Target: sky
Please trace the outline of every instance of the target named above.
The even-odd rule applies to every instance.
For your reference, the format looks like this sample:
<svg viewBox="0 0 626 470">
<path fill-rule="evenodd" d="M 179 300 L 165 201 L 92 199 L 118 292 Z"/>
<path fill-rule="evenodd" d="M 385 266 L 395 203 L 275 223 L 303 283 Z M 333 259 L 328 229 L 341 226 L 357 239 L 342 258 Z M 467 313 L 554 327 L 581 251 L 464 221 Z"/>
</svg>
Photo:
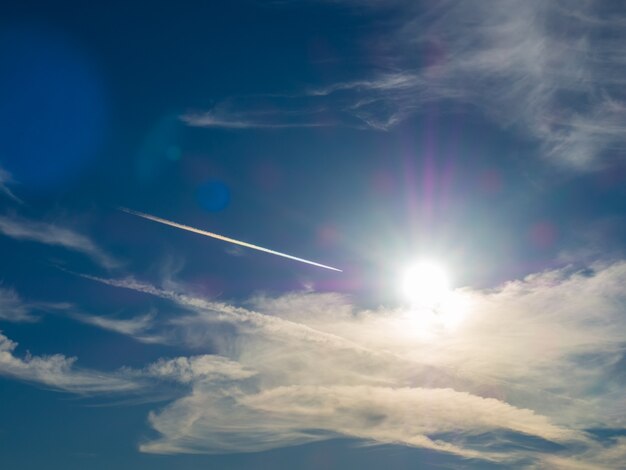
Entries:
<svg viewBox="0 0 626 470">
<path fill-rule="evenodd" d="M 240 0 L 229 2 L 36 2 L 27 0 L 0 5 L 0 462 L 5 469 L 245 469 L 250 468 L 617 469 L 626 463 L 626 8 L 620 1 L 460 0 Z M 419 266 L 435 266 L 418 276 Z"/>
</svg>

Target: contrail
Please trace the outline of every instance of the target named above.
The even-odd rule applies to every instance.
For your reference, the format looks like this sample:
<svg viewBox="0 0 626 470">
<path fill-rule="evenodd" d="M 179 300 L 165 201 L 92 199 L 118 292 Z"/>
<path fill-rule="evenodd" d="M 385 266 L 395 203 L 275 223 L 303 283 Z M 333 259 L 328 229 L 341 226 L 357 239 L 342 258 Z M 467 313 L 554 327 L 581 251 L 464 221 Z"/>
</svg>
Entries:
<svg viewBox="0 0 626 470">
<path fill-rule="evenodd" d="M 308 264 L 319 267 L 335 271 L 342 272 L 342 270 L 329 266 L 283 253 L 259 246 L 210 232 L 184 225 L 155 216 L 143 213 L 126 208 L 121 207 L 118 209 L 130 214 L 150 220 L 177 228 L 231 243 L 282 257 Z"/>
</svg>

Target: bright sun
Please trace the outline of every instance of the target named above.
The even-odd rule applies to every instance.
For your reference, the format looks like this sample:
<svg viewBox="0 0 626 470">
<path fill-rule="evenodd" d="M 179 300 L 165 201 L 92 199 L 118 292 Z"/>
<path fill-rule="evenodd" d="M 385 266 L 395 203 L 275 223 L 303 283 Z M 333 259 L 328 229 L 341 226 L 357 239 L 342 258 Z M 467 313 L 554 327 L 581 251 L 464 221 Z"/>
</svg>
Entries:
<svg viewBox="0 0 626 470">
<path fill-rule="evenodd" d="M 463 294 L 452 289 L 447 273 L 443 267 L 431 261 L 420 261 L 406 269 L 401 284 L 403 296 L 411 303 L 412 318 L 417 319 L 422 327 L 428 325 L 432 328 L 444 327 L 448 329 L 457 327 L 464 319 L 468 310 L 467 300 Z"/>
<path fill-rule="evenodd" d="M 424 308 L 434 309 L 443 302 L 450 292 L 450 287 L 448 277 L 444 269 L 440 266 L 434 263 L 426 261 L 421 261 L 411 266 L 405 271 L 402 286 L 403 293 L 412 305 Z"/>
</svg>

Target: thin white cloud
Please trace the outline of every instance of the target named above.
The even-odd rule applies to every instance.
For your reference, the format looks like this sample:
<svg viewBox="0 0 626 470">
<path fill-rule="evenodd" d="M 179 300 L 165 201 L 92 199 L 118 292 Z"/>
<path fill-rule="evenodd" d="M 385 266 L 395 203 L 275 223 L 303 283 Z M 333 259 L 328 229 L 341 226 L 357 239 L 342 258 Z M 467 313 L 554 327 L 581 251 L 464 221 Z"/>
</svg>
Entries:
<svg viewBox="0 0 626 470">
<path fill-rule="evenodd" d="M 558 470 L 587 470 L 591 469 L 604 470 L 611 470 L 621 468 L 626 460 L 626 437 L 619 436 L 610 440 L 608 445 L 595 445 L 581 455 L 577 456 L 544 455 L 540 456 L 537 463 L 531 467 L 537 470 L 547 468 Z"/>
<path fill-rule="evenodd" d="M 194 127 L 199 127 L 233 129 L 269 129 L 306 128 L 324 127 L 337 124 L 336 120 L 323 103 L 319 103 L 309 99 L 306 95 L 258 95 L 227 99 L 217 104 L 207 111 L 194 111 L 183 114 L 180 119 L 187 124 Z"/>
<path fill-rule="evenodd" d="M 38 320 L 36 316 L 32 314 L 30 307 L 24 303 L 15 290 L 7 288 L 0 287 L 0 320 L 15 322 L 34 322 Z"/>
<path fill-rule="evenodd" d="M 26 322 L 31 323 L 38 322 L 42 317 L 34 313 L 50 313 L 65 312 L 72 309 L 73 305 L 68 303 L 33 301 L 27 301 L 23 300 L 14 288 L 2 287 L 2 283 L 0 283 L 0 320 L 15 322 Z"/>
<path fill-rule="evenodd" d="M 158 414 L 151 414 L 151 423 L 164 437 L 141 446 L 142 451 L 159 453 L 198 452 L 204 453 L 251 452 L 327 439 L 341 435 L 373 442 L 405 445 L 452 453 L 464 457 L 507 462 L 512 457 L 496 451 L 477 450 L 459 445 L 461 438 L 454 443 L 428 437 L 450 432 L 473 435 L 505 429 L 565 443 L 570 440 L 580 440 L 580 435 L 553 425 L 544 416 L 539 416 L 529 410 L 518 409 L 498 400 L 487 399 L 450 389 L 373 387 L 369 386 L 319 386 L 309 385 L 269 388 L 257 393 L 244 392 L 240 389 L 216 390 L 204 383 L 196 383 L 190 396 L 177 401 Z M 184 432 L 180 432 L 183 422 L 187 423 Z"/>
<path fill-rule="evenodd" d="M 145 368 L 143 372 L 145 375 L 161 379 L 168 379 L 183 383 L 192 383 L 198 381 L 241 380 L 254 376 L 256 372 L 246 369 L 238 363 L 220 356 L 210 355 L 199 355 L 201 356 L 184 357 L 180 357 L 172 359 L 161 359 Z"/>
<path fill-rule="evenodd" d="M 341 351 L 351 354 L 355 353 L 370 359 L 377 356 L 386 356 L 387 353 L 370 350 L 339 336 L 312 328 L 304 323 L 300 323 L 275 315 L 268 315 L 224 302 L 217 302 L 185 293 L 159 288 L 148 283 L 139 281 L 131 277 L 123 279 L 108 279 L 82 274 L 82 277 L 102 283 L 106 285 L 132 290 L 172 301 L 190 313 L 186 315 L 181 315 L 170 319 L 169 325 L 177 328 L 168 330 L 170 334 L 174 332 L 182 333 L 183 339 L 187 346 L 198 347 L 206 339 L 207 327 L 217 323 L 232 324 L 239 327 L 239 334 L 255 335 L 260 331 L 267 331 L 271 336 L 288 340 L 296 339 L 317 345 L 321 344 L 336 351 Z"/>
<path fill-rule="evenodd" d="M 328 439 L 341 435 L 379 443 L 395 443 L 447 452 L 466 458 L 482 458 L 512 465 L 524 461 L 540 462 L 549 457 L 541 447 L 503 451 L 499 446 L 524 434 L 561 444 L 565 450 L 551 457 L 601 467 L 598 448 L 609 455 L 619 450 L 612 445 L 602 446 L 584 431 L 593 427 L 625 427 L 623 374 L 617 373 L 626 342 L 626 292 L 626 262 L 576 271 L 570 268 L 540 273 L 487 292 L 464 290 L 455 293 L 466 302 L 467 315 L 461 323 L 447 327 L 436 319 L 399 309 L 361 310 L 345 297 L 337 294 L 293 293 L 277 297 L 257 296 L 244 308 L 165 290 L 133 280 L 94 280 L 171 300 L 187 312 L 170 319 L 167 328 L 173 339 L 191 348 L 216 347 L 230 368 L 247 371 L 242 375 L 232 374 L 216 378 L 211 372 L 201 375 L 193 361 L 181 358 L 152 367 L 163 375 L 190 386 L 190 392 L 150 417 L 151 424 L 162 436 L 140 446 L 143 451 L 161 453 L 213 453 L 255 451 Z M 479 446 L 469 438 L 479 435 L 483 441 Z M 514 433 L 503 439 L 501 431 Z M 214 361 L 206 370 L 214 371 Z"/>
<path fill-rule="evenodd" d="M 120 263 L 95 244 L 91 239 L 86 236 L 64 227 L 49 223 L 36 221 L 13 216 L 0 216 L 0 233 L 12 238 L 20 240 L 26 240 L 44 244 L 63 247 L 86 255 L 107 269 L 118 267 Z"/>
<path fill-rule="evenodd" d="M 118 318 L 107 316 L 94 315 L 71 311 L 69 314 L 70 317 L 80 322 L 128 336 L 130 336 L 141 342 L 148 343 L 157 343 L 164 342 L 164 338 L 151 332 L 154 326 L 155 313 L 153 312 L 129 318 Z"/>
<path fill-rule="evenodd" d="M 46 356 L 33 356 L 27 353 L 22 359 L 13 353 L 18 345 L 0 332 L 0 375 L 7 376 L 20 380 L 34 383 L 62 391 L 82 394 L 128 392 L 139 388 L 135 382 L 110 374 L 82 369 L 75 367 L 76 358 L 71 358 L 58 354 Z"/>
<path fill-rule="evenodd" d="M 424 104 L 433 101 L 448 101 L 466 103 L 483 112 L 499 126 L 514 129 L 520 137 L 538 143 L 546 159 L 580 169 L 592 169 L 623 154 L 626 147 L 626 95 L 624 91 L 626 68 L 626 9 L 601 2 L 576 2 L 529 0 L 441 0 L 420 6 L 414 2 L 395 2 L 392 9 L 388 2 L 343 0 L 355 8 L 383 8 L 391 18 L 389 29 L 369 39 L 374 60 L 381 67 L 347 81 L 309 88 L 301 94 L 259 99 L 231 99 L 208 112 L 184 116 L 183 120 L 194 126 L 248 128 L 307 126 L 312 122 L 387 130 L 424 109 Z M 319 109 L 325 109 L 324 120 L 317 119 Z"/>
<path fill-rule="evenodd" d="M 15 354 L 18 344 L 0 332 L 0 376 L 10 377 L 18 380 L 32 383 L 59 391 L 83 395 L 107 394 L 160 395 L 162 400 L 165 395 L 158 387 L 165 381 L 172 381 L 187 384 L 202 381 L 209 381 L 213 382 L 242 380 L 253 376 L 254 372 L 245 368 L 238 363 L 216 355 L 204 355 L 166 359 L 160 359 L 142 369 L 135 369 L 123 366 L 117 370 L 109 372 L 102 372 L 75 366 L 77 358 L 57 354 L 34 356 L 27 352 L 22 358 Z"/>
<path fill-rule="evenodd" d="M 279 113 L 271 120 L 260 117 L 256 119 L 248 115 L 247 110 L 242 111 L 234 114 L 230 114 L 223 112 L 218 109 L 205 112 L 191 112 L 181 116 L 182 121 L 192 127 L 217 128 L 232 129 L 280 129 L 310 127 L 323 127 L 332 125 L 331 123 L 315 122 L 288 122 L 287 116 L 283 116 Z M 302 114 L 306 114 L 305 110 Z"/>
<path fill-rule="evenodd" d="M 416 16 L 401 28 L 395 39 L 397 45 L 407 44 L 402 53 L 430 53 L 435 55 L 430 65 L 415 76 L 426 81 L 425 90 L 444 96 L 448 94 L 459 96 L 486 110 L 497 122 L 515 127 L 541 142 L 547 156 L 581 167 L 593 166 L 597 159 L 624 149 L 626 143 L 622 130 L 626 113 L 623 75 L 626 68 L 622 46 L 626 39 L 621 26 L 626 18 L 626 10 L 607 9 L 593 2 L 575 3 L 507 0 L 503 1 L 446 1 L 438 3 L 426 20 Z"/>
<path fill-rule="evenodd" d="M 22 204 L 23 202 L 10 190 L 9 186 L 13 181 L 12 177 L 7 171 L 0 167 L 0 192 L 11 199 L 15 202 Z"/>
</svg>

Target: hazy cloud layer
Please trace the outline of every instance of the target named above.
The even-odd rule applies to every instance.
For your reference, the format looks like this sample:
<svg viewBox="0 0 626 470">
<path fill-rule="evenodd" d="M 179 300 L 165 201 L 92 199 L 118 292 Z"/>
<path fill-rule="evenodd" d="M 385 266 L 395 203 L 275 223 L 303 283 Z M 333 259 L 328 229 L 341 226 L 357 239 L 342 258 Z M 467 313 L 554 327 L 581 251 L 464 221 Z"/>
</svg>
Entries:
<svg viewBox="0 0 626 470">
<path fill-rule="evenodd" d="M 193 126 L 239 128 L 261 128 L 336 125 L 389 129 L 410 116 L 422 112 L 425 103 L 440 100 L 469 104 L 489 115 L 498 126 L 514 129 L 519 135 L 540 144 L 546 158 L 578 168 L 593 168 L 625 153 L 626 96 L 624 92 L 626 61 L 623 45 L 626 41 L 626 10 L 606 2 L 545 2 L 538 0 L 440 0 L 420 7 L 413 2 L 395 2 L 391 8 L 387 2 L 358 2 L 346 0 L 356 11 L 363 8 L 384 9 L 389 29 L 368 39 L 374 65 L 369 73 L 345 82 L 312 87 L 298 95 L 234 98 L 219 104 L 207 112 L 187 113 L 182 120 Z"/>
<path fill-rule="evenodd" d="M 209 348 L 221 354 L 161 361 L 147 368 L 151 376 L 176 381 L 189 387 L 188 393 L 150 416 L 150 423 L 162 436 L 141 446 L 143 451 L 161 453 L 211 453 L 255 451 L 345 436 L 373 442 L 404 444 L 509 464 L 522 462 L 549 465 L 586 465 L 600 468 L 620 453 L 620 443 L 602 446 L 586 430 L 593 428 L 626 428 L 624 377 L 620 369 L 626 342 L 626 262 L 580 270 L 564 269 L 536 274 L 489 291 L 456 290 L 449 312 L 432 313 L 393 309 L 362 310 L 339 294 L 293 293 L 277 297 L 258 296 L 248 301 L 248 308 L 208 300 L 182 292 L 173 292 L 131 279 L 119 280 L 91 279 L 171 300 L 184 311 L 162 323 L 168 340 L 195 349 Z M 533 436 L 541 442 L 556 442 L 563 446 L 561 452 L 546 454 L 538 443 L 506 448 L 505 443 L 523 442 L 524 436 Z"/>
<path fill-rule="evenodd" d="M 105 268 L 113 268 L 118 267 L 120 263 L 95 244 L 91 239 L 70 229 L 53 224 L 31 220 L 15 216 L 0 216 L 0 233 L 15 239 L 31 241 L 44 244 L 58 246 L 87 255 Z"/>
<path fill-rule="evenodd" d="M 184 285 L 167 281 L 177 292 L 130 278 L 115 280 L 84 276 L 112 287 L 129 289 L 170 301 L 176 313 L 159 317 L 151 314 L 125 319 L 70 313 L 71 318 L 141 340 L 145 335 L 201 354 L 162 359 L 135 370 L 123 366 L 107 374 L 77 367 L 74 359 L 60 355 L 20 357 L 14 353 L 17 344 L 0 335 L 0 374 L 63 391 L 84 394 L 121 392 L 174 400 L 150 414 L 149 421 L 160 437 L 141 443 L 140 450 L 153 453 L 203 453 L 252 452 L 346 436 L 367 442 L 406 445 L 509 465 L 564 468 L 612 468 L 624 455 L 623 439 L 599 443 L 591 429 L 626 429 L 624 362 L 626 350 L 626 261 L 579 270 L 568 268 L 538 273 L 489 291 L 458 289 L 437 313 L 401 308 L 361 309 L 345 296 L 334 293 L 296 292 L 278 296 L 257 295 L 241 306 L 205 299 L 184 291 Z M 6 305 L 21 305 L 20 299 L 6 290 Z"/>
<path fill-rule="evenodd" d="M 179 347 L 212 352 L 159 360 L 138 370 L 121 366 L 117 371 L 104 373 L 76 367 L 74 359 L 60 355 L 20 357 L 14 353 L 17 344 L 0 335 L 0 374 L 67 392 L 86 394 L 118 392 L 174 398 L 168 405 L 149 414 L 149 423 L 161 436 L 141 444 L 141 451 L 156 453 L 204 453 L 251 452 L 345 436 L 369 442 L 412 446 L 510 465 L 563 468 L 612 468 L 624 455 L 623 439 L 600 443 L 589 429 L 626 428 L 624 376 L 618 365 L 623 362 L 626 339 L 626 261 L 577 271 L 568 268 L 536 274 L 489 291 L 456 290 L 448 307 L 436 313 L 403 308 L 362 310 L 341 294 L 298 292 L 275 297 L 260 295 L 248 300 L 246 308 L 161 288 L 132 279 L 112 280 L 89 277 L 112 287 L 130 289 L 170 301 L 180 311 L 168 317 L 142 316 L 110 324 L 86 315 L 74 319 L 135 337 L 148 328 Z"/>
</svg>

